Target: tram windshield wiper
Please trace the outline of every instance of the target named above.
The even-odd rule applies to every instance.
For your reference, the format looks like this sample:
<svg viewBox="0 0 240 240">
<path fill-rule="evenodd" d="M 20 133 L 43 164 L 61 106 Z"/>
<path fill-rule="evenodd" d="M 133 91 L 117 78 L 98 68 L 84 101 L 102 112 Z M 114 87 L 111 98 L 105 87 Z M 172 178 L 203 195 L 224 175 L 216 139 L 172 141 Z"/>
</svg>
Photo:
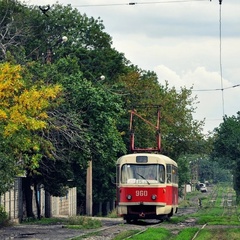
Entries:
<svg viewBox="0 0 240 240">
<path fill-rule="evenodd" d="M 145 180 L 146 180 L 149 185 L 150 185 L 149 181 L 143 176 L 141 174 L 137 173 L 136 174 Z"/>
</svg>

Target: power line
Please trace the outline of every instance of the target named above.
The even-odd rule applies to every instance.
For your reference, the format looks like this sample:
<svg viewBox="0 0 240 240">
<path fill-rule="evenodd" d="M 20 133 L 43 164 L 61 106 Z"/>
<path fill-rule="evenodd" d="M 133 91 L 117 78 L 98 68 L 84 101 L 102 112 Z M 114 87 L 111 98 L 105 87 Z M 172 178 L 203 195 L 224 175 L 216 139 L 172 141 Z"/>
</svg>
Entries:
<svg viewBox="0 0 240 240">
<path fill-rule="evenodd" d="M 74 7 L 97 7 L 114 6 L 123 6 L 123 5 L 127 6 L 132 5 L 130 6 L 138 5 L 142 5 L 159 4 L 176 3 L 194 2 L 212 1 L 210 0 L 171 0 L 173 1 L 170 0 L 166 1 L 162 1 L 144 2 L 137 2 L 119 3 L 115 3 L 97 4 L 87 4 L 75 5 L 71 5 Z"/>
<path fill-rule="evenodd" d="M 222 86 L 222 88 L 210 89 L 205 89 L 191 90 L 194 91 L 196 92 L 197 90 L 198 92 L 203 91 L 221 91 L 233 88 L 240 87 L 240 84 L 238 84 L 228 87 L 223 88 Z"/>
</svg>

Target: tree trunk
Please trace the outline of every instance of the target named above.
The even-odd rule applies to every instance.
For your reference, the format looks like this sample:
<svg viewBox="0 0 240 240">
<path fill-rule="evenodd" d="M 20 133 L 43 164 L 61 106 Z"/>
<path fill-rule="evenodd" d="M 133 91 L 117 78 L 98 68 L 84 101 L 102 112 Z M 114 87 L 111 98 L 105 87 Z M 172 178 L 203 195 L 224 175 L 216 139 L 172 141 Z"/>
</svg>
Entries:
<svg viewBox="0 0 240 240">
<path fill-rule="evenodd" d="M 31 177 L 27 176 L 26 178 L 23 178 L 23 184 L 22 182 L 24 196 L 25 198 L 26 204 L 26 208 L 27 218 L 34 218 L 35 216 L 34 217 L 32 202 L 33 192 L 31 188 L 31 179 L 32 181 Z"/>
<path fill-rule="evenodd" d="M 37 217 L 40 221 L 41 216 L 40 207 L 40 205 L 38 197 L 38 190 L 37 185 L 38 184 L 34 183 L 34 188 L 35 198 L 37 210 Z"/>
<path fill-rule="evenodd" d="M 46 218 L 50 218 L 52 217 L 51 202 L 51 196 L 49 192 L 45 191 L 45 216 Z"/>
</svg>

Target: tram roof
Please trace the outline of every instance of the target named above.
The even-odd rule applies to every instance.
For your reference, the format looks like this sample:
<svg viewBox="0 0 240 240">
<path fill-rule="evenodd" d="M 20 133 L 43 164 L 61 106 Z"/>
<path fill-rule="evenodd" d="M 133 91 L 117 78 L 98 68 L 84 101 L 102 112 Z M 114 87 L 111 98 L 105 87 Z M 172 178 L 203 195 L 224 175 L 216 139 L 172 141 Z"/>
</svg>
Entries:
<svg viewBox="0 0 240 240">
<path fill-rule="evenodd" d="M 159 162 L 163 162 L 167 164 L 172 164 L 176 166 L 177 166 L 177 163 L 169 157 L 165 155 L 161 154 L 153 153 L 132 153 L 134 154 L 129 154 L 121 156 L 117 161 L 117 164 L 126 163 L 131 162 L 131 163 L 135 162 L 137 156 L 148 156 L 146 157 L 150 158 L 150 162 L 153 163 L 152 159 L 156 160 L 156 158 Z"/>
</svg>

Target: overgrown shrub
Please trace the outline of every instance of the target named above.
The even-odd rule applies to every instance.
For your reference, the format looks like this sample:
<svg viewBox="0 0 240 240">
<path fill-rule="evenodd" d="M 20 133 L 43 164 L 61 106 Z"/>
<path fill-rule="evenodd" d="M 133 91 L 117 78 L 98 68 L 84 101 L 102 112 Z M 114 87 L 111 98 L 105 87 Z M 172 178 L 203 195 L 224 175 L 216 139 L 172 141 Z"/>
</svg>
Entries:
<svg viewBox="0 0 240 240">
<path fill-rule="evenodd" d="M 102 226 L 101 221 L 87 217 L 81 216 L 73 216 L 75 217 L 70 217 L 68 220 L 68 225 L 78 225 L 82 227 L 83 228 L 87 229 L 91 229 L 98 228 Z"/>
<path fill-rule="evenodd" d="M 7 214 L 2 206 L 0 204 L 0 227 L 7 225 L 8 221 L 8 217 Z"/>
</svg>

